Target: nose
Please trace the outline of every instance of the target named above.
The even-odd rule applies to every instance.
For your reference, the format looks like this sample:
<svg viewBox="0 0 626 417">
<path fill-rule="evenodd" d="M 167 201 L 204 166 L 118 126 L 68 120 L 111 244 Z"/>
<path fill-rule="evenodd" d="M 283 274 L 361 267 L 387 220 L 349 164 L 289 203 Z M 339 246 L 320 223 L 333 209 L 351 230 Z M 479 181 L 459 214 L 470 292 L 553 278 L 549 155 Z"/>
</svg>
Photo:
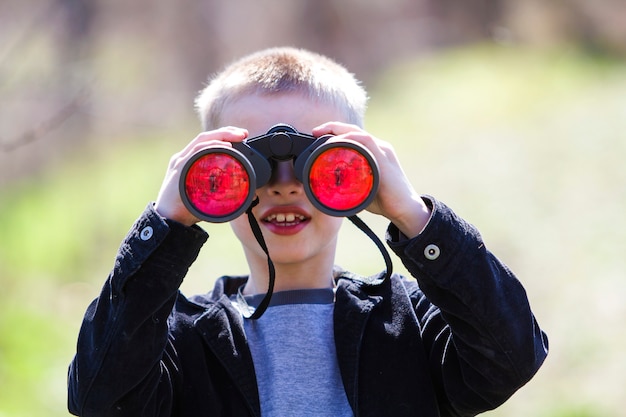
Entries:
<svg viewBox="0 0 626 417">
<path fill-rule="evenodd" d="M 267 186 L 268 191 L 273 195 L 280 195 L 284 196 L 303 192 L 303 186 L 301 182 L 296 179 L 293 163 L 290 159 L 289 161 L 279 161 L 273 166 L 272 175 Z"/>
</svg>

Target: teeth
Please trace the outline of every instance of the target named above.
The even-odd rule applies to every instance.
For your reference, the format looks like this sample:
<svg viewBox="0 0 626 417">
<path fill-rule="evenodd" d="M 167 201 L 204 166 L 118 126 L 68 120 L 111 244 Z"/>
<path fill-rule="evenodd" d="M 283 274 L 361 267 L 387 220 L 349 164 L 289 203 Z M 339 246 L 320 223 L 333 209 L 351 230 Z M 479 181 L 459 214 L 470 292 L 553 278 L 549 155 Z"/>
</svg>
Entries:
<svg viewBox="0 0 626 417">
<path fill-rule="evenodd" d="M 307 218 L 303 215 L 292 213 L 279 213 L 275 214 L 272 214 L 264 219 L 268 222 L 275 221 L 281 223 L 285 222 L 290 223 L 297 221 L 295 220 L 302 221 Z"/>
</svg>

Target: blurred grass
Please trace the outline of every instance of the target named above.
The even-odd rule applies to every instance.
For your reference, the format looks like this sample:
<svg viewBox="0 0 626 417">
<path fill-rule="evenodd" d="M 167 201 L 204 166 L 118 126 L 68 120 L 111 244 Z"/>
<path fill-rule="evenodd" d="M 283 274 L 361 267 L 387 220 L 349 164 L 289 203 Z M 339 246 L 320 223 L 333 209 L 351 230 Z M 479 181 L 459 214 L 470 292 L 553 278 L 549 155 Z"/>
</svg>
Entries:
<svg viewBox="0 0 626 417">
<path fill-rule="evenodd" d="M 526 287 L 541 325 L 550 333 L 551 355 L 535 379 L 492 416 L 624 416 L 623 389 L 626 384 L 626 365 L 622 347 L 626 341 L 626 282 L 624 278 L 626 245 L 626 170 L 623 160 L 626 155 L 626 68 L 623 63 L 584 55 L 573 49 L 542 51 L 484 46 L 402 65 L 389 72 L 377 86 L 371 109 L 370 129 L 392 141 L 417 188 L 442 198 L 481 230 L 489 247 L 514 269 Z"/>
<path fill-rule="evenodd" d="M 624 279 L 626 244 L 626 171 L 623 160 L 626 155 L 626 63 L 581 54 L 573 49 L 542 51 L 486 45 L 453 51 L 396 65 L 368 87 L 372 97 L 367 126 L 372 133 L 393 143 L 406 170 L 420 192 L 436 195 L 481 230 L 489 247 L 511 266 L 526 287 L 540 324 L 549 332 L 552 350 L 547 362 L 534 380 L 491 416 L 582 417 L 626 417 L 622 399 L 626 378 L 626 363 L 621 349 L 625 342 L 626 283 Z M 61 164 L 44 173 L 0 190 L 0 377 L 0 417 L 65 416 L 65 376 L 84 309 L 97 293 L 111 266 L 120 240 L 147 203 L 155 198 L 170 155 L 195 135 L 195 125 L 182 121 L 180 131 L 131 133 L 104 146 L 79 149 Z M 184 293 L 206 291 L 220 274 L 246 272 L 242 254 L 227 225 L 204 225 L 212 236 L 183 286 Z M 342 232 L 338 262 L 358 272 L 371 273 L 383 266 L 375 247 L 348 224 Z M 381 235 L 384 231 L 385 221 L 364 216 Z M 395 269 L 404 270 L 396 259 Z"/>
</svg>

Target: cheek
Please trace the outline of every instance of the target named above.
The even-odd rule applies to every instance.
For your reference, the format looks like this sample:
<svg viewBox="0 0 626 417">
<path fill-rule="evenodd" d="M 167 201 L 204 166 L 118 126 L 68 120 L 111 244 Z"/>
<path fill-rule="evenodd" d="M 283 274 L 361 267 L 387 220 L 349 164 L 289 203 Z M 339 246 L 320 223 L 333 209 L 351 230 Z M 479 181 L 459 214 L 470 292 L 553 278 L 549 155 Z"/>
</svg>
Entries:
<svg viewBox="0 0 626 417">
<path fill-rule="evenodd" d="M 344 217 L 333 217 L 334 221 L 334 227 L 338 230 L 341 226 L 343 223 Z"/>
<path fill-rule="evenodd" d="M 255 239 L 249 224 L 248 218 L 246 213 L 233 220 L 229 223 L 233 231 L 238 239 L 243 243 L 249 242 Z"/>
<path fill-rule="evenodd" d="M 343 217 L 325 216 L 326 218 L 324 224 L 324 228 L 328 234 L 336 235 L 337 234 L 341 226 L 343 221 Z"/>
</svg>

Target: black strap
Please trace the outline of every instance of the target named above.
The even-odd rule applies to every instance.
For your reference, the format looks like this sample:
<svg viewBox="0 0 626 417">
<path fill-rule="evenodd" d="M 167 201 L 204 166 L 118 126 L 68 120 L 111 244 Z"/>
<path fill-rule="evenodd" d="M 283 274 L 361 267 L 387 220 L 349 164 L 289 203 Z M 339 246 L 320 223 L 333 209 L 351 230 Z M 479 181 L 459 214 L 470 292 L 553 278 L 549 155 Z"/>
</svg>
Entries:
<svg viewBox="0 0 626 417">
<path fill-rule="evenodd" d="M 375 243 L 383 257 L 385 262 L 386 268 L 385 275 L 383 279 L 389 279 L 393 272 L 393 266 L 391 258 L 384 244 L 365 222 L 360 218 L 356 214 L 348 217 L 349 220 L 362 231 Z"/>
<path fill-rule="evenodd" d="M 237 296 L 240 306 L 245 306 L 247 310 L 247 313 L 242 313 L 244 318 L 253 319 L 257 319 L 261 317 L 269 305 L 273 292 L 275 280 L 275 270 L 274 265 L 270 257 L 268 249 L 257 221 L 252 213 L 252 210 L 259 202 L 258 196 L 246 211 L 251 229 L 257 241 L 266 255 L 267 255 L 269 276 L 268 289 L 264 297 L 257 308 L 253 312 L 243 296 L 240 287 Z"/>
<path fill-rule="evenodd" d="M 238 291 L 237 298 L 239 305 L 248 311 L 242 313 L 244 318 L 256 320 L 261 317 L 269 305 L 273 292 L 275 281 L 275 267 L 270 257 L 269 252 L 260 228 L 252 212 L 253 207 L 257 205 L 259 201 L 257 197 L 246 211 L 250 226 L 255 237 L 264 252 L 267 256 L 269 277 L 268 290 L 257 308 L 253 310 L 246 301 L 242 293 L 241 286 Z M 347 218 L 362 231 L 376 244 L 384 259 L 386 267 L 385 275 L 383 279 L 389 279 L 393 271 L 393 267 L 391 258 L 383 243 L 365 222 L 356 215 L 352 215 Z"/>
</svg>

